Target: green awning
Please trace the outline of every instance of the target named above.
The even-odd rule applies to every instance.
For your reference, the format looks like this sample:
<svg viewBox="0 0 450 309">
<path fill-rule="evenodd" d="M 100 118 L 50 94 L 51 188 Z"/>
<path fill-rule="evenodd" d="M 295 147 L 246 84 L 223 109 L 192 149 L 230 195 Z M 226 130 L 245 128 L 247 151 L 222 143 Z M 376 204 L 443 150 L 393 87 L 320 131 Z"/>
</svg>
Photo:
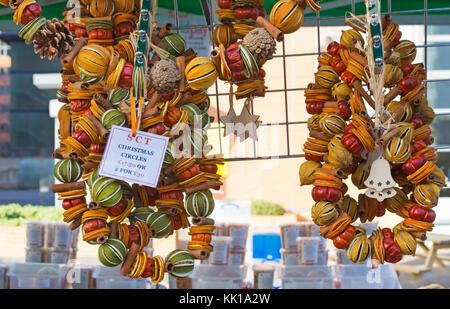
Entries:
<svg viewBox="0 0 450 309">
<path fill-rule="evenodd" d="M 403 23 L 418 24 L 422 24 L 423 20 L 424 0 L 391 0 L 391 10 L 395 16 L 400 16 Z M 450 2 L 446 0 L 428 0 L 426 8 L 432 10 L 428 12 L 429 18 L 429 24 L 450 24 Z M 352 11 L 352 0 L 323 0 L 321 3 L 322 9 L 319 16 L 328 18 L 343 17 L 347 11 Z M 52 17 L 62 18 L 62 12 L 67 2 L 66 0 L 43 0 L 38 1 L 43 7 L 43 15 L 47 18 L 54 18 Z M 179 11 L 193 14 L 202 15 L 203 13 L 200 0 L 180 0 L 177 2 Z M 305 25 L 311 25 L 315 24 L 316 14 L 307 9 L 305 12 Z M 12 10 L 9 8 L 0 8 L 0 20 L 12 20 Z M 172 10 L 174 9 L 174 0 L 158 0 L 159 7 Z M 365 10 L 364 0 L 355 0 L 355 10 L 356 14 L 363 14 Z M 342 24 L 342 19 L 335 20 L 331 19 L 329 20 L 321 21 L 321 25 L 325 26 L 327 25 Z M 266 0 L 264 5 L 268 14 L 277 0 Z M 381 0 L 381 6 L 383 13 L 388 11 L 388 0 Z M 417 11 L 413 12 L 404 13 L 405 11 Z M 394 12 L 402 12 L 400 15 Z"/>
</svg>

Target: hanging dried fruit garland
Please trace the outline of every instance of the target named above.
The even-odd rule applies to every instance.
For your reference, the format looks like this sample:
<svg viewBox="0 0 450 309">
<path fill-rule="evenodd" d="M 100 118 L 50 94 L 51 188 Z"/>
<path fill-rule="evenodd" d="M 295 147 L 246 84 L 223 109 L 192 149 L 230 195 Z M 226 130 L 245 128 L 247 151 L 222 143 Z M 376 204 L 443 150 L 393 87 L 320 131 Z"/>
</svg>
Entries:
<svg viewBox="0 0 450 309">
<path fill-rule="evenodd" d="M 300 185 L 313 185 L 312 196 L 316 202 L 311 211 L 313 221 L 320 226 L 320 235 L 332 240 L 336 248 L 345 249 L 349 258 L 355 263 L 365 261 L 369 256 L 381 263 L 388 262 L 395 263 L 401 260 L 403 255 L 414 255 L 417 244 L 416 239 L 426 240 L 426 232 L 432 231 L 436 213 L 431 209 L 437 205 L 440 190 L 445 184 L 445 175 L 436 165 L 438 158 L 435 148 L 429 147 L 433 142 L 430 126 L 435 115 L 426 98 L 425 70 L 422 63 L 412 64 L 416 56 L 416 47 L 413 42 L 401 39 L 402 34 L 398 26 L 387 16 L 380 20 L 379 4 L 368 4 L 367 14 L 364 18 L 352 17 L 345 22 L 354 28 L 343 32 L 340 41 L 330 43 L 326 52 L 319 56 L 319 65 L 314 84 L 310 84 L 305 92 L 307 111 L 312 115 L 308 120 L 309 137 L 304 145 L 305 161 L 300 168 Z M 364 224 L 384 215 L 386 209 L 405 219 L 393 228 L 377 229 L 369 236 L 363 228 L 351 224 L 358 219 Z M 360 194 L 357 201 L 345 193 L 348 189 L 343 180 L 349 177 L 358 190 L 367 189 L 365 194 Z M 364 101 L 375 110 L 375 120 L 369 116 Z M 362 87 L 362 83 L 368 84 L 371 95 Z M 361 32 L 367 32 L 366 44 Z M 402 96 L 399 101 L 394 101 L 398 95 Z"/>
<path fill-rule="evenodd" d="M 55 177 L 63 184 L 54 184 L 53 188 L 64 208 L 64 220 L 74 229 L 81 226 L 84 240 L 91 244 L 99 244 L 99 258 L 101 263 L 110 267 L 122 264 L 121 273 L 132 278 L 151 278 L 154 283 L 161 282 L 166 272 L 178 277 L 188 276 L 193 271 L 194 259 L 207 259 L 213 249 L 210 244 L 215 228 L 213 219 L 208 218 L 214 208 L 214 200 L 210 189 L 219 189 L 222 184 L 217 166 L 224 164 L 222 156 L 206 156 L 211 149 L 208 144 L 205 130 L 211 121 L 208 115 L 209 100 L 205 90 L 216 81 L 217 73 L 211 59 L 197 57 L 192 49 L 186 50 L 186 41 L 181 35 L 171 32 L 171 24 L 158 28 L 155 18 L 157 2 L 148 0 L 85 0 L 64 10 L 64 21 L 48 20 L 41 16 L 41 7 L 33 0 L 0 1 L 15 10 L 14 21 L 23 27 L 19 34 L 43 58 L 61 58 L 63 85 L 57 93 L 62 106 L 58 114 L 60 147 L 52 155 L 59 160 L 54 169 Z M 98 175 L 98 169 L 112 125 L 132 128 L 133 134 L 138 130 L 166 136 L 173 142 L 186 130 L 191 134 L 183 135 L 183 144 L 169 143 L 157 189 L 133 184 Z M 159 256 L 149 257 L 144 249 L 152 238 L 165 238 L 182 228 L 189 228 L 192 238 L 186 250 L 175 250 L 164 259 Z M 92 197 L 92 202 L 86 202 L 87 184 Z M 187 217 L 192 217 L 192 227 Z"/>
<path fill-rule="evenodd" d="M 276 41 L 283 41 L 284 35 L 295 32 L 302 26 L 304 18 L 304 11 L 307 5 L 314 12 L 318 12 L 321 8 L 317 3 L 321 0 L 280 0 L 273 7 L 269 17 L 269 21 L 265 19 L 266 13 L 262 5 L 265 0 L 218 0 L 219 8 L 216 12 L 222 24 L 215 27 L 213 35 L 214 43 L 218 48 L 212 51 L 211 57 L 217 68 L 220 80 L 230 83 L 230 111 L 220 120 L 226 125 L 225 136 L 232 133 L 241 137 L 241 141 L 248 138 L 257 139 L 256 130 L 260 126 L 259 116 L 253 114 L 253 98 L 258 97 L 264 97 L 267 88 L 265 84 L 265 72 L 262 67 L 267 61 L 272 59 L 276 51 Z M 233 104 L 233 85 L 238 86 L 234 94 L 236 99 L 246 99 L 240 115 L 236 115 Z"/>
</svg>

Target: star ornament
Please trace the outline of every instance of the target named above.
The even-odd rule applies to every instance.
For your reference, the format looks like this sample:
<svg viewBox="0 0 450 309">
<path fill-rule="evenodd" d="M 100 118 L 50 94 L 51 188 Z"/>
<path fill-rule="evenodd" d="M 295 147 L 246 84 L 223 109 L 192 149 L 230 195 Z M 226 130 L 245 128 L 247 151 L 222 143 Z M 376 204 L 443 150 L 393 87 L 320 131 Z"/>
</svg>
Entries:
<svg viewBox="0 0 450 309">
<path fill-rule="evenodd" d="M 221 117 L 220 119 L 225 125 L 224 137 L 225 137 L 233 133 L 235 133 L 236 130 L 234 121 L 233 120 L 236 116 L 235 110 L 234 110 L 233 106 L 231 106 L 226 116 Z"/>
<path fill-rule="evenodd" d="M 257 120 L 261 117 L 260 116 L 251 114 L 247 104 L 245 104 L 239 116 L 234 117 L 233 122 L 234 120 L 236 131 L 236 135 L 240 138 L 241 142 L 244 141 L 250 137 L 252 139 L 258 141 L 257 133 L 257 129 L 262 122 Z"/>
</svg>

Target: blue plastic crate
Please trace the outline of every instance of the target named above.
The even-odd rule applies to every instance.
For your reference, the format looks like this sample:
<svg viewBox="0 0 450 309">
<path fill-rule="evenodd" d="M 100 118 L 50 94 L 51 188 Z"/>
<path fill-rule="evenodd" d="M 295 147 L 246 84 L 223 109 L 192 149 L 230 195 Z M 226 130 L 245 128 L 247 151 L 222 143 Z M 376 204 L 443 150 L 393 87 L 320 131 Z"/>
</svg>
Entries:
<svg viewBox="0 0 450 309">
<path fill-rule="evenodd" d="M 280 250 L 281 248 L 281 239 L 280 234 L 253 234 L 253 258 L 255 259 L 276 260 L 281 258 Z"/>
</svg>

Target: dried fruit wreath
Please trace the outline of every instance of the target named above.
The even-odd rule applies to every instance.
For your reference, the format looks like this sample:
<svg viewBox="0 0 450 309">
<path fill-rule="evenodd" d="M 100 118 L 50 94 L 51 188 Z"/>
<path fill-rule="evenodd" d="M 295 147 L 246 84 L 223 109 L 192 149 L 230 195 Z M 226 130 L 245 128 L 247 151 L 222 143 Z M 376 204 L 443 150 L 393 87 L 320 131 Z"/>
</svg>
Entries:
<svg viewBox="0 0 450 309">
<path fill-rule="evenodd" d="M 0 0 L 1 4 L 8 5 L 15 11 L 14 22 L 23 26 L 19 34 L 42 58 L 61 59 L 63 86 L 57 93 L 62 106 L 58 114 L 60 146 L 52 155 L 60 161 L 55 165 L 54 175 L 62 184 L 52 185 L 65 210 L 64 219 L 74 229 L 81 226 L 84 240 L 91 244 L 99 244 L 99 261 L 109 267 L 121 265 L 120 274 L 133 278 L 150 277 L 155 284 L 162 281 L 166 272 L 178 277 L 188 276 L 194 269 L 194 259 L 207 259 L 213 248 L 210 244 L 215 229 L 214 220 L 208 217 L 214 209 L 214 201 L 210 189 L 219 189 L 222 184 L 217 167 L 225 162 L 221 156 L 206 156 L 211 149 L 207 142 L 206 129 L 210 122 L 207 89 L 219 78 L 238 83 L 237 97 L 252 100 L 253 96 L 264 95 L 264 72 L 260 68 L 275 52 L 275 39 L 283 40 L 283 33 L 290 33 L 300 28 L 303 21 L 303 10 L 307 5 L 316 12 L 320 9 L 315 0 L 279 1 L 272 10 L 270 21 L 257 16 L 235 20 L 245 7 L 261 7 L 262 1 L 231 1 L 236 13 L 222 18 L 228 31 L 233 24 L 235 35 L 225 39 L 220 35 L 221 50 L 213 52 L 212 59 L 200 57 L 191 49 L 186 49 L 186 41 L 181 35 L 171 32 L 171 24 L 159 28 L 155 18 L 157 5 L 156 0 L 81 0 L 63 12 L 64 20 L 46 20 L 38 3 L 33 0 Z M 184 142 L 178 147 L 171 143 L 167 149 L 157 188 L 128 183 L 99 175 L 98 168 L 101 162 L 110 130 L 114 125 L 130 128 L 135 135 L 138 130 L 169 137 L 172 142 L 181 137 Z M 172 235 L 175 230 L 189 227 L 192 238 L 186 250 L 175 250 L 164 259 L 159 256 L 149 257 L 145 249 L 151 238 L 163 238 Z M 249 113 L 231 121 L 245 121 L 253 119 Z M 255 49 L 253 44 L 261 37 L 265 45 Z M 86 202 L 87 184 L 92 198 L 90 203 Z M 230 45 L 239 39 L 244 39 L 236 45 Z M 238 30 L 240 24 L 249 26 Z M 192 227 L 187 217 L 192 217 Z M 189 134 L 183 134 L 188 127 Z"/>
<path fill-rule="evenodd" d="M 111 267 L 122 264 L 120 271 L 123 276 L 150 278 L 155 284 L 163 280 L 166 272 L 178 277 L 188 276 L 194 269 L 194 259 L 206 259 L 213 249 L 210 243 L 215 229 L 214 220 L 208 217 L 215 207 L 211 189 L 219 189 L 222 184 L 217 168 L 224 163 L 222 156 L 208 156 L 209 147 L 205 131 L 210 121 L 208 114 L 209 100 L 205 90 L 216 81 L 217 73 L 211 59 L 198 57 L 192 49 L 186 49 L 186 41 L 181 35 L 171 32 L 171 24 L 158 28 L 155 17 L 157 2 L 148 0 L 82 0 L 63 11 L 64 20 L 46 20 L 38 3 L 32 0 L 1 0 L 2 5 L 9 5 L 14 11 L 14 23 L 23 26 L 19 34 L 42 58 L 61 59 L 63 87 L 57 93 L 62 105 L 58 115 L 60 147 L 52 155 L 59 160 L 54 169 L 54 175 L 62 184 L 53 184 L 53 190 L 62 202 L 64 219 L 73 230 L 81 225 L 83 240 L 91 244 L 99 244 L 98 257 L 103 265 Z M 181 134 L 184 142 L 178 147 L 171 142 L 167 148 L 157 188 L 128 183 L 99 175 L 98 169 L 112 125 L 131 128 L 134 135 L 139 130 L 169 137 L 174 142 Z M 185 250 L 174 250 L 165 259 L 160 256 L 150 257 L 145 249 L 151 238 L 165 238 L 182 228 L 188 228 L 192 239 Z M 93 201 L 86 202 L 87 184 Z M 187 127 L 190 134 L 182 134 Z M 192 227 L 187 217 L 192 217 Z"/>
<path fill-rule="evenodd" d="M 366 1 L 367 15 L 363 17 L 352 16 L 345 21 L 353 28 L 342 32 L 340 43 L 333 42 L 328 45 L 327 51 L 319 56 L 319 65 L 314 84 L 310 84 L 305 92 L 307 111 L 313 116 L 308 119 L 309 136 L 304 146 L 306 161 L 300 167 L 301 185 L 314 185 L 312 196 L 316 202 L 311 211 L 313 221 L 320 226 L 320 235 L 332 240 L 336 248 L 345 249 L 349 258 L 355 263 L 364 261 L 371 256 L 374 263 L 395 263 L 401 260 L 403 255 L 415 255 L 417 239 L 425 240 L 427 231 L 432 231 L 436 213 L 431 209 L 437 205 L 440 191 L 445 184 L 445 175 L 436 165 L 438 158 L 435 148 L 429 147 L 433 142 L 430 126 L 435 115 L 426 98 L 425 70 L 422 63 L 412 64 L 416 56 L 416 47 L 413 42 L 401 39 L 402 34 L 398 27 L 387 14 L 381 20 L 378 1 Z M 405 219 L 392 229 L 388 228 L 378 229 L 367 235 L 365 229 L 351 225 L 359 218 L 362 223 L 369 222 L 384 215 L 386 209 Z M 365 194 L 359 194 L 358 201 L 346 194 L 348 188 L 343 181 L 350 176 L 354 185 L 360 190 L 367 189 Z M 375 118 L 369 117 L 365 102 L 375 110 Z M 367 83 L 371 94 L 363 87 L 362 83 Z M 366 33 L 366 41 L 361 33 Z"/>
</svg>

